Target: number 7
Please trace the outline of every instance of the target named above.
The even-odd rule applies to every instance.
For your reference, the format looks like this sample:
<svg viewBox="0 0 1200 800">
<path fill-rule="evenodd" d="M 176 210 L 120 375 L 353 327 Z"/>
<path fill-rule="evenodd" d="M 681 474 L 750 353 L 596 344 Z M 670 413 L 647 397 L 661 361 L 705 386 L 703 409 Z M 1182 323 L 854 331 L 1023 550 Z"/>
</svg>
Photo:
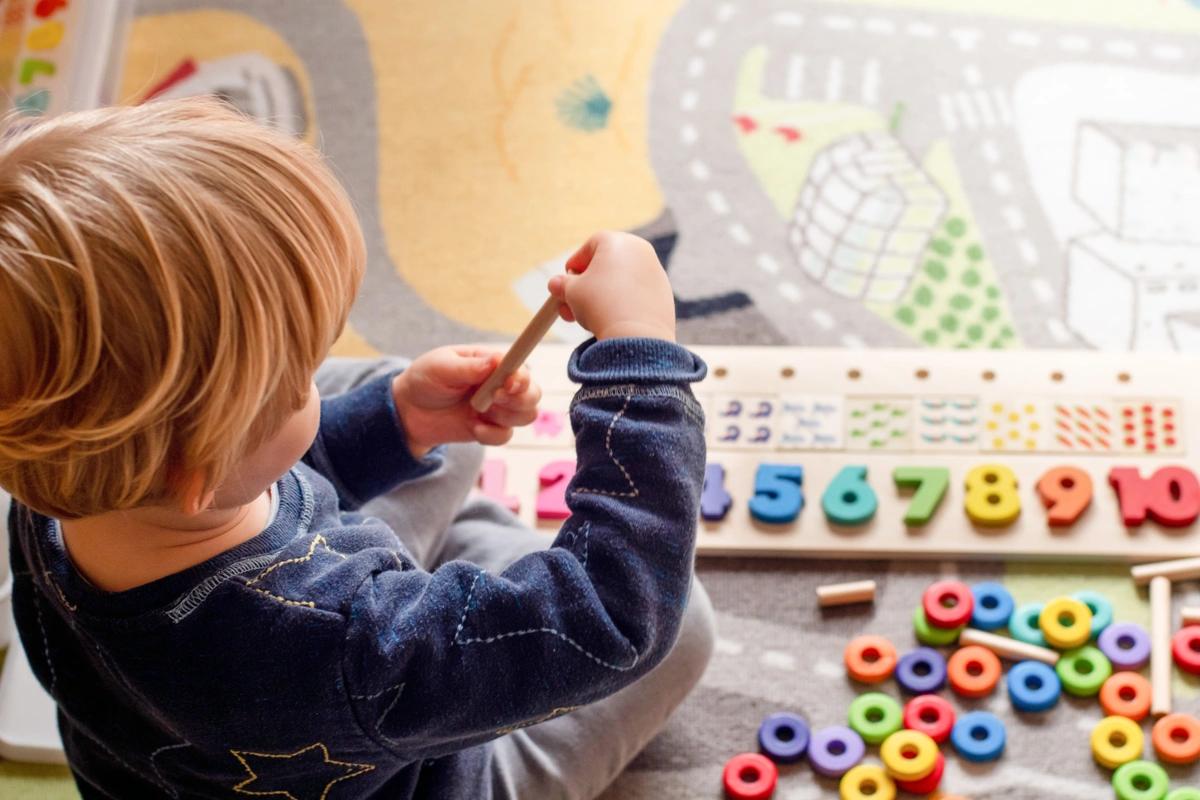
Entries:
<svg viewBox="0 0 1200 800">
<path fill-rule="evenodd" d="M 893 480 L 898 488 L 916 488 L 904 517 L 904 522 L 910 526 L 919 526 L 928 523 L 942 501 L 949 485 L 950 473 L 949 469 L 941 467 L 896 467 L 893 472 Z"/>
</svg>

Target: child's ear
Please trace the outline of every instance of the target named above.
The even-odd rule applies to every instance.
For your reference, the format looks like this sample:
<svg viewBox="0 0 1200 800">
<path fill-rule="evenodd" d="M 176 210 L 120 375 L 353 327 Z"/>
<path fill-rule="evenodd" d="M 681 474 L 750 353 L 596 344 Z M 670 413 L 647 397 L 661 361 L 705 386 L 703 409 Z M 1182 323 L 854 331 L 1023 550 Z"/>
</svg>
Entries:
<svg viewBox="0 0 1200 800">
<path fill-rule="evenodd" d="M 181 511 L 188 516 L 195 516 L 211 506 L 215 498 L 215 490 L 205 490 L 205 484 L 204 475 L 200 472 L 193 472 L 182 483 L 180 492 L 177 496 Z"/>
</svg>

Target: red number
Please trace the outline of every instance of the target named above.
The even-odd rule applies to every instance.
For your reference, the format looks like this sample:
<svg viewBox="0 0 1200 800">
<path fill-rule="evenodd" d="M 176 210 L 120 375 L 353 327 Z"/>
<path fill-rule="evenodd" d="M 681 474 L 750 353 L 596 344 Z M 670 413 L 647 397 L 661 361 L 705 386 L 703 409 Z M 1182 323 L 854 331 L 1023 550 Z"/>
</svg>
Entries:
<svg viewBox="0 0 1200 800">
<path fill-rule="evenodd" d="M 479 478 L 479 486 L 484 495 L 503 505 L 514 514 L 518 512 L 520 507 L 519 499 L 515 496 L 506 494 L 506 465 L 504 461 L 496 459 L 488 459 L 483 462 Z"/>
<path fill-rule="evenodd" d="M 566 488 L 575 471 L 576 466 L 574 461 L 554 461 L 544 466 L 539 472 L 538 476 L 541 487 L 536 502 L 536 515 L 538 519 L 551 520 L 560 520 L 568 518 L 571 513 L 565 502 Z"/>
<path fill-rule="evenodd" d="M 65 8 L 68 4 L 68 0 L 38 0 L 35 6 L 35 15 L 40 18 L 47 18 L 52 16 L 61 9 Z"/>
<path fill-rule="evenodd" d="M 1200 513 L 1200 483 L 1189 469 L 1178 466 L 1162 467 L 1149 478 L 1143 478 L 1136 468 L 1113 468 L 1109 474 L 1109 482 L 1117 492 L 1123 519 L 1126 526 L 1135 527 L 1143 524 L 1148 516 L 1163 526 L 1172 527 L 1186 527 L 1195 522 Z"/>
<path fill-rule="evenodd" d="M 1073 467 L 1058 467 L 1050 470 L 1039 479 L 1036 488 L 1043 503 L 1047 508 L 1047 522 L 1053 526 L 1067 526 L 1073 524 L 1090 505 L 1093 495 L 1093 484 L 1088 473 Z"/>
</svg>

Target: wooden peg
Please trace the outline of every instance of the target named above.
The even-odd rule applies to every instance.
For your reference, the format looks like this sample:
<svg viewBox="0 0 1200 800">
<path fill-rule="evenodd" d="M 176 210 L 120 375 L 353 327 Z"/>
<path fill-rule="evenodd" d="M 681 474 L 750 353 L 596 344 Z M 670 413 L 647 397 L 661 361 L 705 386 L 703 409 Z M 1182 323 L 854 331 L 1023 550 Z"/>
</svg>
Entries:
<svg viewBox="0 0 1200 800">
<path fill-rule="evenodd" d="M 816 590 L 819 607 L 830 607 L 865 602 L 874 602 L 876 587 L 874 579 L 861 581 L 819 586 Z"/>
<path fill-rule="evenodd" d="M 1171 712 L 1172 704 L 1171 682 L 1172 678 L 1171 624 L 1171 580 L 1162 576 L 1155 576 L 1150 581 L 1151 627 L 1151 713 L 1157 717 Z"/>
<path fill-rule="evenodd" d="M 974 644 L 985 647 L 999 656 L 1012 660 L 1035 660 L 1054 666 L 1061 655 L 1053 650 L 992 633 L 968 627 L 963 629 L 959 636 L 959 644 L 963 646 Z"/>
<path fill-rule="evenodd" d="M 1183 607 L 1181 610 L 1181 621 L 1183 625 L 1191 625 L 1200 624 L 1200 607 L 1194 606 L 1189 607 Z"/>
<path fill-rule="evenodd" d="M 471 407 L 482 414 L 491 406 L 495 392 L 509 376 L 519 369 L 559 317 L 560 301 L 551 295 L 509 348 L 496 368 L 477 390 L 470 400 Z"/>
<path fill-rule="evenodd" d="M 1182 559 L 1149 563 L 1137 565 L 1131 568 L 1131 575 L 1137 585 L 1147 585 L 1155 576 L 1161 576 L 1176 582 L 1200 578 L 1200 556 Z"/>
</svg>

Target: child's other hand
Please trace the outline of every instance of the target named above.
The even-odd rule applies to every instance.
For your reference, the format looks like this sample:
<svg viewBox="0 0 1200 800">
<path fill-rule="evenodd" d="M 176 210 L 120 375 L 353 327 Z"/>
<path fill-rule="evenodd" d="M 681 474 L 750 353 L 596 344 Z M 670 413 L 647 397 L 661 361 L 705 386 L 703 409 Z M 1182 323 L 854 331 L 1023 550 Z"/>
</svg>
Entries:
<svg viewBox="0 0 1200 800">
<path fill-rule="evenodd" d="M 631 234 L 605 231 L 594 235 L 565 263 L 568 274 L 552 277 L 549 282 L 549 293 L 561 301 L 560 315 L 568 321 L 576 321 L 600 340 L 621 337 L 650 337 L 675 341 L 675 314 L 673 293 L 665 272 L 653 248 L 647 241 Z"/>
<path fill-rule="evenodd" d="M 468 346 L 450 346 L 435 349 L 421 356 L 394 379 L 391 389 L 411 452 L 420 458 L 436 445 L 454 442 L 475 441 L 488 445 L 502 445 L 511 438 L 514 426 L 530 424 L 535 420 L 541 391 L 524 367 L 510 376 L 495 394 L 493 405 L 482 415 L 471 407 L 469 401 L 476 388 L 489 376 L 499 363 L 501 354 L 488 349 Z"/>
</svg>

